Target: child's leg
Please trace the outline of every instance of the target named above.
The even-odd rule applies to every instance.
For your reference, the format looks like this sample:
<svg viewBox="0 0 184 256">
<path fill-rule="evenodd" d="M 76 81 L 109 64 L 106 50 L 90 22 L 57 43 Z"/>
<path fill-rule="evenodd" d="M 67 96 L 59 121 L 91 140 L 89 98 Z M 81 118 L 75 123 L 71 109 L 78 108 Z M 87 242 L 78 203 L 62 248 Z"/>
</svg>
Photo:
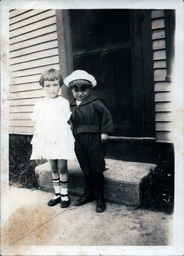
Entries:
<svg viewBox="0 0 184 256">
<path fill-rule="evenodd" d="M 82 197 L 78 199 L 75 203 L 75 206 L 80 206 L 85 204 L 94 200 L 94 197 L 92 191 L 92 179 L 91 172 L 89 164 L 88 148 L 89 135 L 87 134 L 78 134 L 75 144 L 75 149 L 76 155 L 82 171 L 84 175 L 85 187 L 84 193 Z"/>
<path fill-rule="evenodd" d="M 97 199 L 96 212 L 101 212 L 105 211 L 105 207 L 104 190 L 104 177 L 103 173 L 93 173 L 94 175 L 94 181 L 96 189 L 97 195 Z"/>
<path fill-rule="evenodd" d="M 49 206 L 53 206 L 60 202 L 61 201 L 60 196 L 60 185 L 59 174 L 57 164 L 57 160 L 48 160 L 52 170 L 52 177 L 53 183 L 55 194 L 54 196 L 48 203 Z"/>
<path fill-rule="evenodd" d="M 103 173 L 105 170 L 105 159 L 104 159 L 106 148 L 105 143 L 102 143 L 99 134 L 90 134 L 90 153 L 89 151 L 90 159 L 89 157 L 90 165 L 91 169 L 94 176 L 94 187 L 96 188 L 97 196 L 97 202 L 96 211 L 99 212 L 103 212 L 105 209 L 104 190 L 104 177 Z"/>
<path fill-rule="evenodd" d="M 85 182 L 85 188 L 84 195 L 77 200 L 74 205 L 77 206 L 81 206 L 89 202 L 92 202 L 94 200 L 94 196 L 92 192 L 93 192 L 92 189 L 92 176 L 93 175 L 89 174 L 84 176 Z"/>
<path fill-rule="evenodd" d="M 60 185 L 61 201 L 61 207 L 64 208 L 68 207 L 70 202 L 68 195 L 68 191 L 69 177 L 67 165 L 67 160 L 60 159 L 59 161 L 58 159 L 58 168 L 60 179 Z"/>
</svg>

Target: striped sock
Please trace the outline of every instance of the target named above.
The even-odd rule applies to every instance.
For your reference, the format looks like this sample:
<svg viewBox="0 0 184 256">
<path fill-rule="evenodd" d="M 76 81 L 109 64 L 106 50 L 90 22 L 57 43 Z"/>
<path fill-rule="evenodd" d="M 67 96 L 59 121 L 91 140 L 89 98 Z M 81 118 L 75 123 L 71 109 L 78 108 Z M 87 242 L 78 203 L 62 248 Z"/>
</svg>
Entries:
<svg viewBox="0 0 184 256">
<path fill-rule="evenodd" d="M 55 194 L 53 198 L 54 199 L 58 199 L 56 198 L 60 197 L 60 180 L 58 179 L 52 179 L 53 181 L 53 183 Z"/>
<path fill-rule="evenodd" d="M 64 201 L 68 201 L 69 200 L 68 193 L 68 187 L 69 181 L 61 181 L 60 179 L 60 188 L 61 200 Z"/>
</svg>

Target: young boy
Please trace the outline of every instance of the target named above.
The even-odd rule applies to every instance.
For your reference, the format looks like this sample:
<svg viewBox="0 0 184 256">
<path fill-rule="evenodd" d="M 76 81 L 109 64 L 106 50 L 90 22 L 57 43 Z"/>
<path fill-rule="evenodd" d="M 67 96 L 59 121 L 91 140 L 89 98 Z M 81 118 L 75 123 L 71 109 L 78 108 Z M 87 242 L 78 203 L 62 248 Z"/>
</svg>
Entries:
<svg viewBox="0 0 184 256">
<path fill-rule="evenodd" d="M 104 188 L 104 177 L 103 173 L 105 170 L 105 162 L 104 158 L 105 154 L 105 143 L 108 138 L 108 134 L 113 133 L 113 122 L 112 117 L 103 100 L 90 95 L 91 89 L 97 85 L 97 83 L 94 77 L 83 70 L 77 70 L 64 79 L 64 84 L 70 88 L 75 99 L 70 104 L 72 114 L 69 122 L 70 122 L 75 140 L 75 152 L 85 179 L 85 188 L 84 195 L 76 201 L 75 206 L 80 206 L 86 203 L 94 200 L 93 187 L 96 189 L 97 199 L 96 212 L 101 212 L 105 211 Z"/>
</svg>

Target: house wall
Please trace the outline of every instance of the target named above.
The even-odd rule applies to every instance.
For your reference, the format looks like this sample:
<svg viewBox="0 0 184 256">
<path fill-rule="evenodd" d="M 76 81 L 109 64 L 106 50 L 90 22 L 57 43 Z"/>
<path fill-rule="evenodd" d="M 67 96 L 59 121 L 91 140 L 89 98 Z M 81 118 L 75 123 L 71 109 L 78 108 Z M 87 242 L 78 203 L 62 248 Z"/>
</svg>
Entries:
<svg viewBox="0 0 184 256">
<path fill-rule="evenodd" d="M 168 74 L 167 57 L 166 47 L 166 43 L 167 37 L 166 39 L 165 19 L 164 10 L 153 10 L 151 15 L 152 21 L 152 38 L 153 58 L 154 80 L 154 84 L 155 116 L 155 120 L 156 138 L 157 142 L 163 142 L 172 140 L 171 136 L 172 126 L 172 116 L 171 109 L 172 111 L 171 84 L 172 86 L 170 74 Z"/>
<path fill-rule="evenodd" d="M 9 45 L 10 57 L 10 87 L 9 89 L 10 93 L 9 97 L 10 101 L 10 106 L 9 110 L 10 118 L 10 134 L 33 134 L 33 124 L 30 118 L 30 116 L 33 110 L 35 102 L 44 95 L 42 88 L 38 83 L 41 73 L 48 68 L 52 67 L 59 70 L 59 60 L 57 36 L 56 15 L 56 10 L 12 10 L 10 13 Z"/>
<path fill-rule="evenodd" d="M 61 53 L 58 52 L 58 40 L 56 16 L 56 10 L 12 10 L 10 13 L 10 72 L 11 76 L 10 85 L 10 134 L 33 134 L 33 124 L 30 118 L 36 100 L 44 96 L 41 87 L 39 87 L 38 82 L 41 73 L 46 69 L 51 67 L 59 69 L 59 59 L 62 60 Z M 155 107 L 155 116 L 156 138 L 157 142 L 171 142 L 171 123 L 172 119 L 171 112 L 171 106 L 172 102 L 171 97 L 171 83 L 167 73 L 166 35 L 165 30 L 165 18 L 163 10 L 153 10 L 151 15 L 152 23 L 152 35 L 153 55 L 154 83 Z"/>
</svg>

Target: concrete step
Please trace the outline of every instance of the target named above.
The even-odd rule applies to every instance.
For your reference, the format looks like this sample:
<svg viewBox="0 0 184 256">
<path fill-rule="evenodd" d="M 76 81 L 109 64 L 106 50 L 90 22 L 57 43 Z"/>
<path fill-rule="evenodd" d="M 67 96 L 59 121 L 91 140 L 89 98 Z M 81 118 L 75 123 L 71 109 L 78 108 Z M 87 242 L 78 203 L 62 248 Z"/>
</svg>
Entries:
<svg viewBox="0 0 184 256">
<path fill-rule="evenodd" d="M 106 200 L 115 203 L 136 206 L 140 205 L 140 185 L 141 181 L 149 172 L 151 167 L 155 167 L 155 164 L 135 162 L 130 162 L 119 160 L 110 159 L 106 159 L 106 167 L 107 169 L 104 173 L 105 180 L 105 184 L 104 193 Z M 68 160 L 68 167 L 70 180 L 69 185 L 69 193 L 74 195 L 81 196 L 84 190 L 84 180 L 83 175 L 77 160 Z M 50 168 L 49 163 L 45 163 L 36 167 L 35 171 L 38 177 L 38 183 L 41 189 L 46 191 L 53 192 L 53 188 L 51 172 Z"/>
</svg>

